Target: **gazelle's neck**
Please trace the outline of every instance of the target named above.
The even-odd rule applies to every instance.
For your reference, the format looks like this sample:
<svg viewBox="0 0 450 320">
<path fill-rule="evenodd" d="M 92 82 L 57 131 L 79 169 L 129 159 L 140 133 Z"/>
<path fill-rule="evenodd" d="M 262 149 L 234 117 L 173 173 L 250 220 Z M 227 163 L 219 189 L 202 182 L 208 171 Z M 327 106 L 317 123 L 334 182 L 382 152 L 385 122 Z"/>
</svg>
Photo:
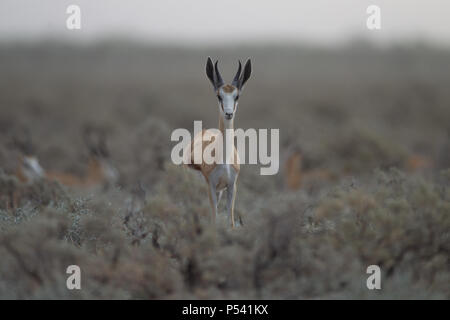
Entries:
<svg viewBox="0 0 450 320">
<path fill-rule="evenodd" d="M 219 129 L 222 133 L 223 137 L 225 137 L 225 130 L 228 129 L 234 129 L 234 125 L 233 121 L 234 119 L 229 120 L 225 120 L 222 116 L 223 115 L 219 115 Z"/>
<path fill-rule="evenodd" d="M 224 159 L 226 164 L 229 164 L 234 162 L 234 154 L 235 150 L 234 145 L 234 126 L 233 119 L 227 120 L 225 120 L 220 114 L 219 119 L 219 130 L 221 131 L 224 143 L 224 150 L 223 148 L 225 158 Z M 229 165 L 227 165 L 228 175 L 229 173 Z M 226 131 L 227 129 L 232 129 L 227 133 Z"/>
</svg>

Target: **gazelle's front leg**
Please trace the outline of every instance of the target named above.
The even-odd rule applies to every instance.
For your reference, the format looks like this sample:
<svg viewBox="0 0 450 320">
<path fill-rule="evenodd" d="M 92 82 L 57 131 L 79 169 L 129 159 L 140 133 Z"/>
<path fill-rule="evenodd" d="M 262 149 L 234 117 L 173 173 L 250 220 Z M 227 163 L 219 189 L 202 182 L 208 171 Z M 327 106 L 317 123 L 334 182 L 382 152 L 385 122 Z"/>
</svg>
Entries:
<svg viewBox="0 0 450 320">
<path fill-rule="evenodd" d="M 234 208 L 236 193 L 236 188 L 237 190 L 236 183 L 236 179 L 232 184 L 228 185 L 227 190 L 227 211 L 229 216 L 231 220 L 231 225 L 233 229 L 235 227 L 234 214 Z"/>
<path fill-rule="evenodd" d="M 216 218 L 218 205 L 216 189 L 215 184 L 211 181 L 209 181 L 208 184 L 209 186 L 208 190 L 210 202 L 212 209 L 212 215 L 211 219 L 213 224 L 215 224 L 215 220 Z"/>
</svg>

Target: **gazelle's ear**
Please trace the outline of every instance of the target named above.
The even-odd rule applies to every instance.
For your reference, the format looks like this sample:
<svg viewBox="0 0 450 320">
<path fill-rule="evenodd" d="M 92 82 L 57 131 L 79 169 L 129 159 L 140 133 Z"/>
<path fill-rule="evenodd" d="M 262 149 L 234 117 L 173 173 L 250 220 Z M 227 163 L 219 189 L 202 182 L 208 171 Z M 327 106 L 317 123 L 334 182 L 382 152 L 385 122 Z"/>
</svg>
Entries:
<svg viewBox="0 0 450 320">
<path fill-rule="evenodd" d="M 220 87 L 224 85 L 224 81 L 223 81 L 222 77 L 218 68 L 218 60 L 216 60 L 214 68 L 215 68 L 215 80 L 216 90 L 220 88 Z"/>
<path fill-rule="evenodd" d="M 207 58 L 206 69 L 206 73 L 208 78 L 211 82 L 215 90 L 217 89 L 216 86 L 214 72 L 214 66 L 212 61 L 210 57 Z"/>
<path fill-rule="evenodd" d="M 239 87 L 240 78 L 242 66 L 241 63 L 240 59 L 239 62 L 238 69 L 232 82 L 232 85 L 236 87 Z"/>
<path fill-rule="evenodd" d="M 252 69 L 251 65 L 251 61 L 252 60 L 248 59 L 245 65 L 243 73 L 239 81 L 239 85 L 238 87 L 240 91 L 244 85 L 250 77 Z"/>
</svg>

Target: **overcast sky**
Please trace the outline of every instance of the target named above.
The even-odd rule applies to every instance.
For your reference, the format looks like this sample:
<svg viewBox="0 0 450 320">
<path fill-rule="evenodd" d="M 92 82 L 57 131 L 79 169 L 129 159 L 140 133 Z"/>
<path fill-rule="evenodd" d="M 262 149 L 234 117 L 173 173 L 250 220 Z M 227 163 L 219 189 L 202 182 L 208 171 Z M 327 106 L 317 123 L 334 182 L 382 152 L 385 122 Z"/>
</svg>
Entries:
<svg viewBox="0 0 450 320">
<path fill-rule="evenodd" d="M 189 1 L 183 0 L 39 0 L 0 0 L 0 40 L 11 39 L 26 39 L 38 40 L 44 37 L 62 37 L 68 40 L 81 40 L 94 41 L 103 37 L 119 36 L 147 41 L 162 41 L 187 44 L 256 41 L 287 40 L 297 43 L 304 41 L 332 45 L 356 37 L 365 38 L 382 43 L 391 43 L 398 40 L 423 40 L 445 46 L 450 46 L 450 0 L 310 0 L 306 1 L 296 0 L 193 0 Z M 67 18 L 66 9 L 69 4 L 80 5 L 82 29 L 75 31 L 67 31 L 65 22 Z M 381 9 L 381 31 L 369 31 L 366 27 L 366 8 L 371 4 L 377 4 Z"/>
</svg>

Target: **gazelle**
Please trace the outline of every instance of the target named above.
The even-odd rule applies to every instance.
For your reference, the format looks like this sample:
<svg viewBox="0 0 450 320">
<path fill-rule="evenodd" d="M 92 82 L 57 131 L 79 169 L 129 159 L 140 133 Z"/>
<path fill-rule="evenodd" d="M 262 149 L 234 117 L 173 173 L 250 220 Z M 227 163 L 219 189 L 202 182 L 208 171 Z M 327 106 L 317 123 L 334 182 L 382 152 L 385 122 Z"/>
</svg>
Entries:
<svg viewBox="0 0 450 320">
<path fill-rule="evenodd" d="M 285 185 L 288 189 L 293 191 L 301 189 L 304 185 L 309 185 L 320 182 L 324 182 L 329 181 L 334 179 L 332 172 L 326 168 L 318 168 L 306 170 L 304 169 L 303 160 L 303 154 L 300 149 L 301 148 L 295 147 L 291 152 L 287 158 L 285 162 L 284 169 L 284 177 Z"/>
<path fill-rule="evenodd" d="M 18 161 L 15 172 L 17 179 L 23 183 L 31 183 L 41 179 L 45 177 L 45 170 L 41 166 L 37 157 L 35 156 L 33 144 L 31 143 L 31 139 L 30 134 L 27 129 L 24 132 L 24 136 L 21 140 L 16 136 L 13 137 L 13 146 L 19 150 L 21 154 L 18 159 Z"/>
<path fill-rule="evenodd" d="M 83 133 L 84 139 L 90 154 L 88 161 L 86 174 L 81 176 L 69 173 L 56 171 L 47 171 L 43 169 L 39 162 L 38 158 L 34 155 L 33 148 L 29 135 L 25 141 L 16 140 L 15 144 L 22 150 L 23 156 L 20 157 L 16 171 L 16 175 L 19 180 L 24 183 L 30 183 L 40 179 L 46 179 L 52 181 L 56 181 L 63 185 L 71 187 L 91 187 L 104 184 L 108 184 L 117 182 L 118 174 L 116 169 L 109 163 L 107 159 L 109 155 L 106 145 L 104 134 L 98 134 L 98 140 L 96 143 L 93 138 L 94 132 L 92 128 L 86 128 Z"/>
<path fill-rule="evenodd" d="M 218 69 L 218 61 L 213 65 L 212 59 L 208 57 L 206 67 L 206 73 L 213 86 L 214 92 L 217 96 L 219 109 L 219 129 L 224 140 L 227 141 L 223 146 L 223 150 L 234 150 L 234 157 L 223 163 L 214 162 L 208 165 L 202 157 L 201 163 L 195 163 L 194 155 L 193 151 L 198 149 L 203 150 L 211 145 L 218 142 L 217 137 L 219 133 L 215 130 L 210 129 L 204 130 L 195 136 L 192 142 L 187 156 L 190 157 L 188 167 L 201 172 L 205 179 L 208 186 L 209 199 L 212 209 L 212 220 L 214 224 L 223 190 L 227 190 L 227 211 L 231 221 L 231 225 L 234 229 L 235 224 L 234 219 L 234 207 L 237 188 L 236 184 L 240 169 L 239 159 L 237 151 L 234 145 L 234 139 L 225 139 L 227 129 L 234 137 L 234 117 L 237 109 L 239 97 L 244 85 L 251 75 L 251 62 L 249 58 L 245 65 L 243 73 L 241 74 L 242 66 L 240 60 L 237 72 L 231 84 L 225 84 Z"/>
<path fill-rule="evenodd" d="M 296 149 L 289 155 L 285 162 L 284 169 L 284 176 L 285 184 L 289 190 L 297 190 L 301 188 L 302 182 L 302 155 L 299 149 Z"/>
</svg>

